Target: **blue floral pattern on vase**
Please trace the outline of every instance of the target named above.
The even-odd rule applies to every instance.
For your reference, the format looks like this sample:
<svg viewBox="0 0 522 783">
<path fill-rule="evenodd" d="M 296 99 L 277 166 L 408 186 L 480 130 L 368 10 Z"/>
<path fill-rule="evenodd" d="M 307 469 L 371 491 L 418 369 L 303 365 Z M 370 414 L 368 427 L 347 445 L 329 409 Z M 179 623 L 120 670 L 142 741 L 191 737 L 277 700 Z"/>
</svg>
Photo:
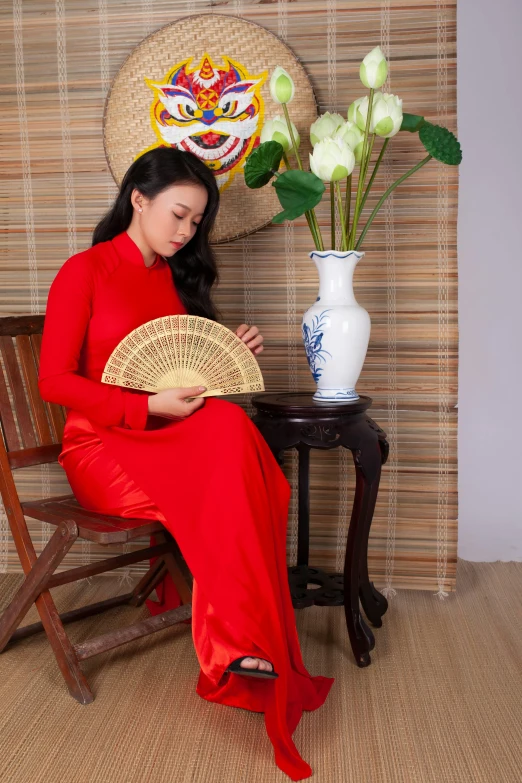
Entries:
<svg viewBox="0 0 522 783">
<path fill-rule="evenodd" d="M 312 318 L 312 329 L 304 322 L 302 326 L 302 334 L 308 363 L 315 382 L 317 383 L 322 373 L 323 368 L 318 368 L 318 363 L 325 360 L 325 355 L 331 356 L 331 354 L 322 347 L 322 343 L 324 322 L 324 316 L 330 310 L 325 310 L 319 316 L 317 315 Z"/>
</svg>

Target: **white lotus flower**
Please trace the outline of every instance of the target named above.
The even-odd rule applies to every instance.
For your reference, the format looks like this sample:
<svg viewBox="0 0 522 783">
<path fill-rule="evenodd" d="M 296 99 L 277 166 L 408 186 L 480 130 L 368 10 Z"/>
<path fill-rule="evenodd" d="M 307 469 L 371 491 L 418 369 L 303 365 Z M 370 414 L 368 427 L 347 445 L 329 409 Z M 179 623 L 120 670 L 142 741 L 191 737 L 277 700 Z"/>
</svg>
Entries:
<svg viewBox="0 0 522 783">
<path fill-rule="evenodd" d="M 383 85 L 387 77 L 388 71 L 388 65 L 381 49 L 377 46 L 365 56 L 360 66 L 360 78 L 365 87 L 377 89 Z"/>
<path fill-rule="evenodd" d="M 341 126 L 345 121 L 342 115 L 335 113 L 331 113 L 327 111 L 312 123 L 310 127 L 310 139 L 313 146 L 326 137 L 332 137 L 337 128 Z"/>
<path fill-rule="evenodd" d="M 358 99 L 350 106 L 349 113 L 352 112 L 352 121 L 356 122 L 359 128 L 364 132 L 365 130 L 367 118 L 369 102 L 369 97 L 365 95 L 362 99 Z M 373 98 L 373 104 L 372 115 L 369 132 L 373 134 L 375 125 L 374 118 L 375 105 L 382 95 L 381 91 L 375 91 Z M 351 108 L 356 104 L 355 110 Z"/>
<path fill-rule="evenodd" d="M 355 122 L 363 132 L 366 125 L 366 116 L 368 112 L 368 106 L 369 100 L 367 94 L 364 97 L 355 99 L 348 108 L 348 120 L 351 122 Z M 362 128 L 357 116 L 361 106 L 363 106 L 363 111 L 364 123 Z M 382 93 L 377 90 L 373 95 L 373 104 L 375 107 L 375 102 L 379 99 Z"/>
<path fill-rule="evenodd" d="M 341 139 L 327 137 L 315 145 L 313 153 L 309 155 L 311 171 L 324 182 L 334 182 L 345 178 L 351 174 L 355 165 L 355 157 L 353 152 L 347 143 Z"/>
<path fill-rule="evenodd" d="M 365 99 L 362 97 L 353 101 L 350 105 L 348 109 L 347 115 L 348 121 L 356 123 L 356 114 L 359 104 Z"/>
<path fill-rule="evenodd" d="M 360 163 L 362 156 L 363 148 L 364 134 L 353 121 L 347 121 L 333 133 L 333 138 L 340 138 L 347 143 L 354 153 L 356 163 Z"/>
<path fill-rule="evenodd" d="M 402 100 L 393 94 L 387 93 L 383 93 L 374 105 L 372 113 L 372 122 L 376 134 L 384 138 L 391 138 L 400 130 L 403 118 L 402 105 Z"/>
<path fill-rule="evenodd" d="M 286 104 L 290 103 L 294 96 L 295 88 L 293 81 L 291 77 L 286 70 L 279 66 L 277 66 L 274 70 L 271 77 L 269 86 L 272 99 L 277 103 L 282 104 Z"/>
<path fill-rule="evenodd" d="M 285 118 L 277 115 L 271 120 L 265 122 L 261 131 L 260 138 L 260 143 L 272 140 L 279 142 L 283 147 L 284 151 L 289 155 L 295 153 Z M 296 145 L 299 149 L 300 141 L 300 136 L 294 123 L 290 121 Z"/>
</svg>

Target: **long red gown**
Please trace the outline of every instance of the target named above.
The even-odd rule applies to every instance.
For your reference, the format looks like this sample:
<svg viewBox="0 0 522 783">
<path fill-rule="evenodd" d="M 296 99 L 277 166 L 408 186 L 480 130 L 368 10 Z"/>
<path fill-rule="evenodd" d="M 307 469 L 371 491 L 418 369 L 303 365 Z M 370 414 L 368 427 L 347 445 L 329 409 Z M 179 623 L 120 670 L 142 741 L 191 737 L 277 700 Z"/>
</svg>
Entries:
<svg viewBox="0 0 522 783">
<path fill-rule="evenodd" d="M 309 777 L 313 771 L 296 750 L 292 736 L 304 710 L 315 710 L 324 703 L 334 679 L 309 674 L 303 664 L 287 578 L 286 533 L 290 485 L 258 429 L 240 406 L 218 397 L 206 397 L 204 406 L 183 420 L 175 421 L 148 415 L 147 394 L 100 383 L 105 364 L 114 347 L 132 330 L 152 318 L 187 312 L 177 294 L 167 262 L 159 255 L 151 267 L 146 267 L 140 250 L 125 231 L 111 241 L 101 243 L 69 258 L 57 274 L 49 293 L 40 360 L 39 385 L 43 399 L 64 405 L 68 411 L 60 460 L 77 499 L 87 509 L 120 516 L 158 519 L 173 533 L 194 578 L 192 634 L 201 670 L 195 691 L 206 700 L 263 713 L 277 764 L 293 781 Z M 276 680 L 264 680 L 223 673 L 231 661 L 246 654 L 270 660 L 279 676 Z M 159 602 L 148 600 L 147 605 L 152 614 L 179 606 L 181 600 L 169 576 L 157 591 Z"/>
</svg>

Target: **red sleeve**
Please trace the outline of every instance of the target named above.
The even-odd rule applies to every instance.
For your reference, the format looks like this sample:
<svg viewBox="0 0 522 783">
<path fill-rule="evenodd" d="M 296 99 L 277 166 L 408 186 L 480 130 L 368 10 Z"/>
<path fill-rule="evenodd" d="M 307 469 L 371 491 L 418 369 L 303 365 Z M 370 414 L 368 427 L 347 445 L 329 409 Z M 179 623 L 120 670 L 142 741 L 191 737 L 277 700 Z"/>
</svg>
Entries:
<svg viewBox="0 0 522 783">
<path fill-rule="evenodd" d="M 47 401 L 57 403 L 83 414 L 92 421 L 104 426 L 123 426 L 134 429 L 145 429 L 148 415 L 148 395 L 93 381 L 78 374 L 80 355 L 90 317 L 93 287 L 92 260 L 80 253 L 66 261 L 50 287 L 44 324 L 39 371 L 39 388 L 42 398 Z"/>
</svg>

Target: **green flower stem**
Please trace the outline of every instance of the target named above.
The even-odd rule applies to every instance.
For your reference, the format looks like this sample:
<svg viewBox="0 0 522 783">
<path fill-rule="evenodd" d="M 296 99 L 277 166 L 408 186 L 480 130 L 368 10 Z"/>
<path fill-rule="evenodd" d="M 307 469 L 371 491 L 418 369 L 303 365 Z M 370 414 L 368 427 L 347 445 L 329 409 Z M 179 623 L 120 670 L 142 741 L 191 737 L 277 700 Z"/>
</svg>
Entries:
<svg viewBox="0 0 522 783">
<path fill-rule="evenodd" d="M 342 234 L 342 239 L 341 248 L 343 251 L 347 250 L 347 241 L 346 226 L 344 216 L 342 197 L 339 180 L 334 183 L 336 189 L 340 219 Z M 333 214 L 332 220 L 334 225 L 334 220 L 335 216 Z"/>
<path fill-rule="evenodd" d="M 292 148 L 297 160 L 298 168 L 303 171 L 303 168 L 296 143 L 287 107 L 285 103 L 282 104 L 289 133 L 292 143 Z"/>
<path fill-rule="evenodd" d="M 350 221 L 351 194 L 352 184 L 352 173 L 347 177 L 346 186 L 346 192 L 345 215 L 345 219 L 346 231 L 348 237 L 350 233 L 349 227 Z"/>
<path fill-rule="evenodd" d="M 398 185 L 429 161 L 432 157 L 432 155 L 427 155 L 426 157 L 392 184 L 383 195 L 375 207 L 366 223 L 354 249 L 358 250 L 374 218 L 385 200 Z"/>
<path fill-rule="evenodd" d="M 313 209 L 304 214 L 310 214 L 310 221 L 314 227 L 315 233 L 312 230 L 310 223 L 309 224 L 312 235 L 316 244 L 316 249 L 320 250 L 324 250 L 321 232 L 314 209 Z M 287 126 L 292 143 L 292 147 L 294 152 L 299 169 L 303 172 L 303 168 L 296 143 L 286 103 L 281 103 L 285 116 Z"/>
<path fill-rule="evenodd" d="M 367 187 L 364 194 L 361 205 L 361 212 L 364 207 L 367 198 L 379 167 L 385 151 L 388 144 L 391 138 L 386 138 L 380 152 L 370 179 Z"/>
<path fill-rule="evenodd" d="M 371 159 L 376 134 L 373 134 L 371 138 L 370 147 L 365 159 L 364 163 L 364 167 L 362 177 L 362 190 L 364 190 L 365 183 L 370 161 Z M 359 220 L 360 215 L 361 216 L 368 190 L 367 188 L 361 200 L 358 211 L 357 216 Z M 355 242 L 355 228 L 354 233 L 351 243 Z"/>
<path fill-rule="evenodd" d="M 335 202 L 334 183 L 330 181 L 330 195 L 331 217 L 331 249 L 335 250 L 335 214 Z"/>
<path fill-rule="evenodd" d="M 376 134 L 374 133 L 371 138 L 371 142 L 369 138 L 368 139 L 371 148 L 367 149 L 365 157 L 361 157 L 361 165 L 359 168 L 359 176 L 361 176 L 361 167 L 362 169 L 362 180 L 361 195 L 366 181 L 366 177 L 370 163 Z M 364 196 L 357 202 L 359 205 L 357 211 L 357 223 L 361 215 L 364 202 Z M 351 244 L 355 243 L 355 233 L 357 227 L 355 221 L 355 213 L 354 211 L 353 236 L 352 234 Z"/>
<path fill-rule="evenodd" d="M 361 164 L 359 168 L 359 173 L 357 193 L 354 211 L 353 225 L 349 239 L 349 245 L 348 249 L 353 249 L 352 246 L 355 240 L 357 225 L 360 212 L 360 203 L 362 195 L 362 190 L 365 172 L 364 168 L 366 161 L 367 147 L 369 131 L 371 123 L 371 118 L 373 106 L 373 101 L 374 89 L 370 88 L 367 118 L 364 135 L 363 150 L 361 158 Z"/>
<path fill-rule="evenodd" d="M 317 236 L 316 230 L 311 218 L 309 211 L 304 212 L 310 230 L 312 235 L 313 240 L 317 250 L 321 250 L 321 244 Z M 283 151 L 283 159 L 287 170 L 291 169 L 290 163 L 287 154 Z"/>
<path fill-rule="evenodd" d="M 305 214 L 306 219 L 311 232 L 314 243 L 317 250 L 323 250 L 322 243 L 317 234 L 316 227 L 313 221 L 309 210 Z"/>
<path fill-rule="evenodd" d="M 374 142 L 375 140 L 376 134 L 372 134 L 371 140 L 370 147 L 366 157 L 365 165 L 364 169 L 363 186 L 363 191 L 369 166 L 372 154 Z M 360 215 L 362 209 L 362 201 L 359 212 Z"/>
<path fill-rule="evenodd" d="M 309 214 L 311 215 L 317 235 L 317 250 L 324 250 L 323 239 L 319 225 L 316 218 L 314 210 L 312 209 Z"/>
<path fill-rule="evenodd" d="M 317 250 L 322 250 L 324 249 L 322 245 L 322 239 L 318 236 L 317 232 L 317 228 L 313 221 L 310 211 L 306 211 L 305 214 L 312 236 L 315 246 Z"/>
</svg>

